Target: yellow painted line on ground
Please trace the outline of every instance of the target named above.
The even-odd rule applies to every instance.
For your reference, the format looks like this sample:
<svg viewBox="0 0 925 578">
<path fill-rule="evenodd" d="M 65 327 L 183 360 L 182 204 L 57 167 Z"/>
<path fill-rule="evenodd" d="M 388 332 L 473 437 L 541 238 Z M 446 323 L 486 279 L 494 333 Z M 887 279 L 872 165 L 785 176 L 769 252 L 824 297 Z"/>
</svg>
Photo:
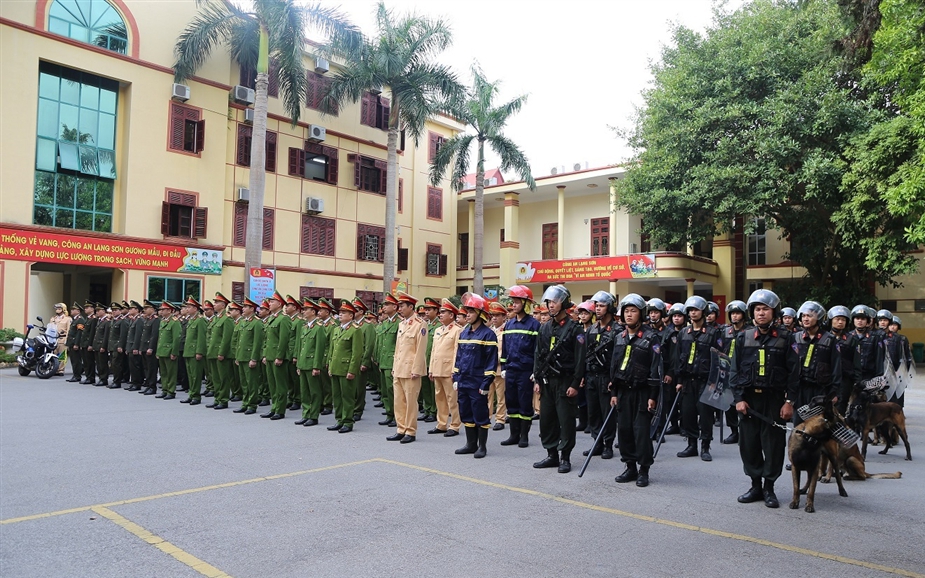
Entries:
<svg viewBox="0 0 925 578">
<path fill-rule="evenodd" d="M 481 485 L 532 496 L 586 509 L 642 521 L 734 540 L 752 543 L 793 553 L 809 556 L 911 578 L 925 578 L 925 574 L 920 573 L 812 550 L 750 536 L 707 528 L 661 518 L 639 514 L 578 501 L 534 490 L 507 485 L 444 471 L 387 459 L 380 459 L 373 460 Z"/>
<path fill-rule="evenodd" d="M 137 524 L 129 520 L 117 513 L 105 507 L 98 506 L 90 508 L 92 511 L 116 524 L 147 543 L 170 555 L 175 559 L 203 575 L 212 578 L 231 578 L 228 574 L 202 560 L 154 534 Z"/>
<path fill-rule="evenodd" d="M 370 459 L 310 469 L 243 480 L 172 492 L 117 501 L 26 516 L 0 520 L 0 525 L 10 524 L 64 515 L 73 513 L 89 511 L 95 508 L 109 508 L 119 506 L 208 491 L 273 480 L 299 476 L 374 462 L 379 460 Z"/>
</svg>

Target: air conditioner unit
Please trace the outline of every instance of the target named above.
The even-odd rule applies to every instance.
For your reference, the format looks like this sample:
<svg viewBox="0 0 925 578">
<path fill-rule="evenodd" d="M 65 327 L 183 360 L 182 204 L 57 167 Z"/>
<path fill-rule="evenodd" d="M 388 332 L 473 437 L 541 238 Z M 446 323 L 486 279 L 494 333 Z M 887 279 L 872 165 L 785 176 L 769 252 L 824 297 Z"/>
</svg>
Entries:
<svg viewBox="0 0 925 578">
<path fill-rule="evenodd" d="M 382 92 L 382 87 L 383 86 L 379 85 L 373 87 L 369 89 L 369 92 L 374 95 L 380 95 Z"/>
<path fill-rule="evenodd" d="M 321 57 L 317 57 L 315 61 L 315 72 L 322 74 L 328 73 L 329 69 L 329 63 L 327 59 Z"/>
<path fill-rule="evenodd" d="M 251 108 L 246 108 L 244 115 L 244 122 L 248 124 L 253 124 L 255 116 L 255 110 Z"/>
<path fill-rule="evenodd" d="M 326 137 L 326 131 L 325 127 L 318 125 L 309 125 L 308 138 L 307 140 L 310 142 L 321 142 L 325 141 Z"/>
<path fill-rule="evenodd" d="M 249 189 L 244 187 L 240 187 L 237 189 L 236 202 L 249 202 Z"/>
<path fill-rule="evenodd" d="M 237 104 L 253 105 L 255 101 L 255 91 L 245 86 L 237 85 L 233 87 L 231 96 Z"/>
<path fill-rule="evenodd" d="M 582 169 L 582 167 L 581 163 L 575 163 L 573 166 L 573 170 L 577 172 L 578 171 Z"/>
<path fill-rule="evenodd" d="M 552 175 L 556 175 L 558 174 L 558 170 L 557 167 L 553 167 L 550 171 L 551 176 Z"/>
<path fill-rule="evenodd" d="M 172 86 L 172 94 L 171 98 L 178 101 L 183 102 L 187 102 L 190 98 L 190 87 L 182 84 L 174 83 Z"/>
<path fill-rule="evenodd" d="M 324 200 L 321 198 L 307 197 L 305 201 L 305 212 L 311 214 L 318 214 L 324 212 Z"/>
</svg>

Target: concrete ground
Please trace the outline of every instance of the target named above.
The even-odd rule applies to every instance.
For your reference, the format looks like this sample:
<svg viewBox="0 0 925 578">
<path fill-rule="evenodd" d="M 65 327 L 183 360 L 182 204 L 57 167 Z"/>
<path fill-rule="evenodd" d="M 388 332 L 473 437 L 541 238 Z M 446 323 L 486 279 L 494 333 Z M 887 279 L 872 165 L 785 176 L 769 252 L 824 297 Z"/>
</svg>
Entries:
<svg viewBox="0 0 925 578">
<path fill-rule="evenodd" d="M 925 387 L 907 391 L 906 412 L 914 462 L 904 461 L 901 447 L 882 457 L 877 446 L 868 451 L 868 472 L 903 472 L 902 479 L 845 483 L 849 498 L 839 498 L 835 484 L 818 485 L 815 514 L 786 508 L 792 485 L 787 471 L 777 484 L 782 509 L 735 502 L 748 485 L 735 446 L 714 445 L 712 463 L 674 457 L 684 444 L 678 436 L 669 437 L 652 469 L 649 488 L 614 484 L 621 462 L 594 459 L 582 479 L 576 476 L 582 460 L 577 454 L 570 475 L 530 467 L 544 455 L 534 426 L 530 449 L 498 446 L 508 431 L 490 433 L 488 457 L 478 460 L 452 453 L 464 440 L 425 434 L 431 425 L 419 421 L 418 441 L 404 446 L 384 440 L 394 430 L 375 424 L 381 417 L 371 402 L 353 434 L 328 432 L 329 415 L 315 428 L 294 427 L 294 411 L 280 422 L 186 405 L 129 392 L 19 376 L 15 369 L 0 371 L 0 576 L 19 577 L 69 575 L 100 577 L 265 576 L 586 576 L 840 576 L 925 576 L 925 453 Z M 580 433 L 576 454 L 591 444 L 590 437 Z"/>
</svg>

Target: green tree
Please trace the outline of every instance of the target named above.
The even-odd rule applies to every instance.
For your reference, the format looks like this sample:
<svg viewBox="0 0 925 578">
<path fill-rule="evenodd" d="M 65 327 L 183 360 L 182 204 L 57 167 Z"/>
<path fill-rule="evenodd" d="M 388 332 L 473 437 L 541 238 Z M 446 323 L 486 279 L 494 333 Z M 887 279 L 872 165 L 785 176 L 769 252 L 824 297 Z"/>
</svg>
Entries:
<svg viewBox="0 0 925 578">
<path fill-rule="evenodd" d="M 738 217 L 762 217 L 791 240 L 788 258 L 804 266 L 808 276 L 797 284 L 805 294 L 827 301 L 858 299 L 870 279 L 886 284 L 909 269 L 909 263 L 896 248 L 905 246 L 901 233 L 887 219 L 878 226 L 879 242 L 864 244 L 857 233 L 871 225 L 861 203 L 850 211 L 854 191 L 841 180 L 853 163 L 845 148 L 877 122 L 881 113 L 871 106 L 869 95 L 858 87 L 858 73 L 836 49 L 848 34 L 847 24 L 835 3 L 809 2 L 798 5 L 784 0 L 758 0 L 732 13 L 717 12 L 714 25 L 704 36 L 680 26 L 674 32 L 673 43 L 663 50 L 661 61 L 653 65 L 654 87 L 644 93 L 645 103 L 630 134 L 630 142 L 639 152 L 636 161 L 618 185 L 621 206 L 644 216 L 646 230 L 658 246 L 696 242 L 729 229 Z"/>
<path fill-rule="evenodd" d="M 195 74 L 219 43 L 225 43 L 233 60 L 242 67 L 256 69 L 256 83 L 249 183 L 250 196 L 247 219 L 247 234 L 245 244 L 245 270 L 261 266 L 266 153 L 265 146 L 268 101 L 269 65 L 271 57 L 278 66 L 278 81 L 280 96 L 294 127 L 299 119 L 306 85 L 305 69 L 303 64 L 306 28 L 311 25 L 345 45 L 359 42 L 359 32 L 340 12 L 317 5 L 301 6 L 294 0 L 253 0 L 248 8 L 242 8 L 227 0 L 197 0 L 199 12 L 181 34 L 175 46 L 176 61 L 174 67 L 176 82 L 182 82 Z M 250 292 L 249 275 L 245 274 L 245 294 Z"/>
<path fill-rule="evenodd" d="M 450 113 L 473 129 L 474 133 L 465 133 L 454 136 L 442 145 L 433 159 L 430 172 L 431 181 L 435 186 L 443 179 L 447 169 L 452 165 L 451 187 L 456 192 L 462 187 L 464 177 L 468 174 L 472 144 L 476 142 L 476 174 L 473 261 L 474 270 L 473 291 L 480 295 L 484 293 L 483 263 L 485 143 L 501 158 L 501 171 L 515 171 L 527 184 L 532 191 L 536 187 L 528 161 L 517 145 L 503 134 L 504 127 L 510 117 L 519 112 L 528 97 L 524 94 L 500 105 L 495 105 L 494 100 L 498 93 L 498 82 L 489 82 L 479 67 L 474 64 L 471 69 L 473 81 L 464 100 L 451 105 Z"/>
<path fill-rule="evenodd" d="M 333 110 L 347 102 L 358 102 L 365 92 L 375 89 L 388 90 L 391 96 L 387 129 L 387 168 L 383 292 L 389 292 L 395 275 L 396 237 L 396 200 L 398 181 L 397 151 L 400 131 L 405 131 L 417 145 L 429 118 L 446 107 L 442 103 L 455 97 L 461 90 L 455 75 L 449 68 L 434 62 L 434 57 L 451 45 L 451 31 L 445 21 L 412 14 L 397 16 L 379 1 L 376 14 L 376 35 L 359 43 L 345 43 L 343 37 L 335 37 L 325 49 L 326 53 L 343 59 L 347 65 L 332 77 L 328 93 L 322 101 L 323 110 Z"/>
</svg>

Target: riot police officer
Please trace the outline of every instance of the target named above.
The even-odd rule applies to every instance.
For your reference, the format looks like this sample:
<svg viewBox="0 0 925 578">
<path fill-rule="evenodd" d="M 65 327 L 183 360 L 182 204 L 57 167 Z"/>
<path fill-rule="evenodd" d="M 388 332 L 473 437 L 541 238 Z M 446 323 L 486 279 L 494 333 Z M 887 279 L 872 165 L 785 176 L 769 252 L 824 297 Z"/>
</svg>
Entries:
<svg viewBox="0 0 925 578">
<path fill-rule="evenodd" d="M 734 300 L 727 305 L 726 310 L 726 315 L 729 322 L 723 329 L 723 353 L 731 357 L 734 351 L 735 337 L 746 328 L 746 304 L 739 300 Z M 730 435 L 723 439 L 721 443 L 726 444 L 737 444 L 739 439 L 738 432 L 738 413 L 733 406 L 725 412 L 726 421 L 730 428 Z"/>
<path fill-rule="evenodd" d="M 822 329 L 821 325 L 827 311 L 817 301 L 805 301 L 798 310 L 798 318 L 803 330 L 793 334 L 793 346 L 798 351 L 800 374 L 798 389 L 789 391 L 786 398 L 793 401 L 796 408 L 810 403 L 813 398 L 819 396 L 837 397 L 840 393 L 842 373 L 841 366 L 841 354 L 837 347 L 837 339 L 830 333 Z M 795 425 L 803 421 L 795 411 L 792 419 Z"/>
<path fill-rule="evenodd" d="M 603 427 L 604 430 L 600 444 L 589 450 L 595 455 L 599 455 L 604 459 L 611 459 L 613 455 L 613 445 L 616 435 L 616 421 L 613 417 L 605 424 L 605 418 L 609 412 L 611 403 L 610 378 L 610 369 L 615 333 L 614 314 L 616 310 L 616 301 L 614 295 L 605 291 L 599 291 L 592 296 L 597 321 L 586 333 L 587 352 L 583 378 L 588 404 L 588 420 L 592 435 L 597 439 Z M 585 451 L 583 455 L 588 455 L 589 451 Z"/>
</svg>

